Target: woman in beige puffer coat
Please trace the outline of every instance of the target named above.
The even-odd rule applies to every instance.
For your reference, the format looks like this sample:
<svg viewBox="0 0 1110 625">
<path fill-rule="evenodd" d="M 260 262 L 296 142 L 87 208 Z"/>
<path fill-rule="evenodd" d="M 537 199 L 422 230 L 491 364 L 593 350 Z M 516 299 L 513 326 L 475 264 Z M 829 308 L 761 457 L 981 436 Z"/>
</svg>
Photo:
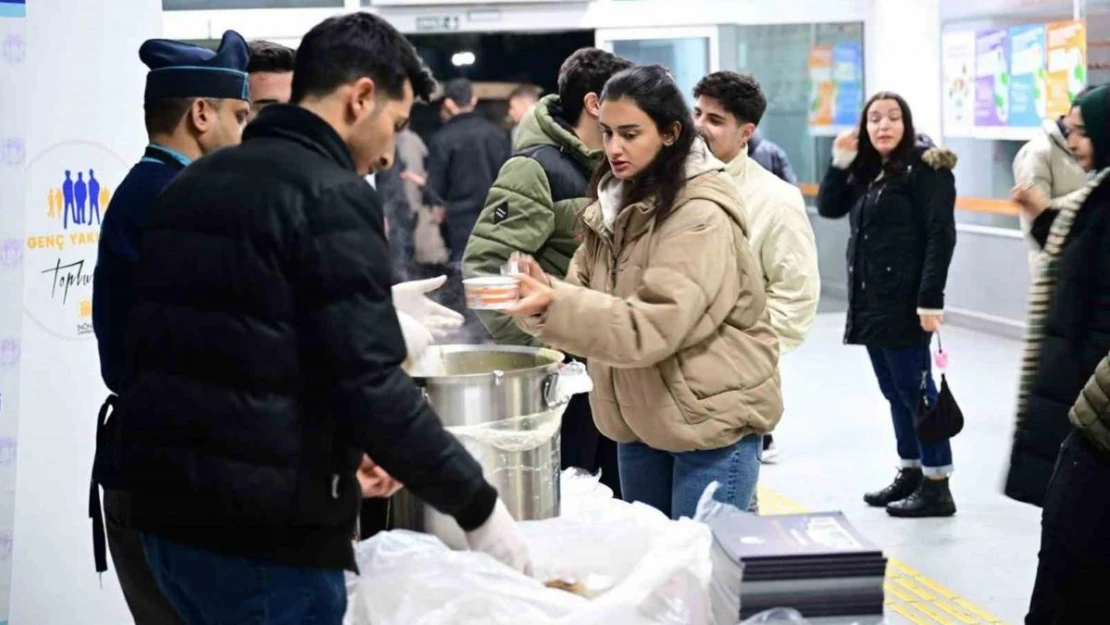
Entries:
<svg viewBox="0 0 1110 625">
<path fill-rule="evenodd" d="M 590 401 L 599 431 L 618 442 L 622 489 L 626 500 L 648 503 L 674 518 L 693 515 L 699 496 L 712 480 L 721 483 L 717 498 L 746 510 L 758 478 L 761 438 L 781 418 L 782 404 L 777 366 L 778 340 L 770 327 L 762 275 L 748 245 L 746 220 L 734 182 L 697 136 L 683 96 L 665 67 L 647 66 L 625 70 L 609 80 L 602 95 L 601 120 L 606 156 L 591 186 L 597 200 L 583 212 L 585 237 L 564 281 L 552 279 L 527 258 L 523 259 L 522 299 L 510 312 L 522 327 L 552 346 L 586 357 L 595 387 Z"/>
</svg>

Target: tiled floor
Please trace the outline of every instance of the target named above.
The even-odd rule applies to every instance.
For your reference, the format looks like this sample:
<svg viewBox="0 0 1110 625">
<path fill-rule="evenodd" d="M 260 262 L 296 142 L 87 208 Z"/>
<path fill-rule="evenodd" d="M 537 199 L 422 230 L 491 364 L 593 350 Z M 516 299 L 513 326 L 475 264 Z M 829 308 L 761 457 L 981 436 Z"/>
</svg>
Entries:
<svg viewBox="0 0 1110 625">
<path fill-rule="evenodd" d="M 782 360 L 786 414 L 774 437 L 782 455 L 779 464 L 764 467 L 760 484 L 769 494 L 772 509 L 844 510 L 853 523 L 897 561 L 888 577 L 888 624 L 1021 623 L 1034 577 L 1039 536 L 1039 510 L 1002 497 L 1001 484 L 1007 463 L 1020 357 L 1021 342 L 950 327 L 943 332 L 951 362 L 949 383 L 967 418 L 964 432 L 953 441 L 956 472 L 951 482 L 959 510 L 955 518 L 935 520 L 898 520 L 862 504 L 862 493 L 886 485 L 896 472 L 895 444 L 887 404 L 879 392 L 864 349 L 842 345 L 843 304 L 827 301 L 806 344 Z"/>
</svg>

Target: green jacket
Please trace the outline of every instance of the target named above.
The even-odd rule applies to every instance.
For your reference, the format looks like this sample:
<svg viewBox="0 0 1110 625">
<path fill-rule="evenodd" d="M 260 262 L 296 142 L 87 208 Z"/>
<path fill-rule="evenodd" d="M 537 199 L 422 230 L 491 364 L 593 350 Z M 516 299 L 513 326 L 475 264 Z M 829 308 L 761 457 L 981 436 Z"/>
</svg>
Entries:
<svg viewBox="0 0 1110 625">
<path fill-rule="evenodd" d="M 503 166 L 487 197 L 483 210 L 469 239 L 463 258 L 464 278 L 497 274 L 514 250 L 532 255 L 547 273 L 562 279 L 579 244 L 576 232 L 578 213 L 590 202 L 585 198 L 589 176 L 604 154 L 601 150 L 591 150 L 565 125 L 551 113 L 559 107 L 558 95 L 550 95 L 540 100 L 522 119 L 514 148 L 516 152 Z M 540 346 L 542 342 L 523 332 L 505 315 L 489 311 L 479 311 L 479 318 L 498 344 Z"/>
</svg>

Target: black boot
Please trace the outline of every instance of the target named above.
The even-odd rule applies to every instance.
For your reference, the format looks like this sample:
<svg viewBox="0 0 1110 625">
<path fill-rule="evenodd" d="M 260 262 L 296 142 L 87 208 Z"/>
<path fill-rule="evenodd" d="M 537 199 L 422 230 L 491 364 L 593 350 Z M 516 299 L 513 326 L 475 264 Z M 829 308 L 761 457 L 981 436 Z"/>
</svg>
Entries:
<svg viewBox="0 0 1110 625">
<path fill-rule="evenodd" d="M 895 517 L 908 518 L 943 517 L 953 516 L 956 512 L 956 507 L 949 488 L 949 480 L 945 478 L 940 480 L 924 479 L 919 488 L 906 499 L 892 503 L 887 506 L 888 514 Z"/>
<path fill-rule="evenodd" d="M 915 492 L 919 487 L 923 479 L 923 474 L 921 468 L 904 468 L 899 471 L 892 484 L 879 491 L 865 494 L 864 499 L 867 504 L 874 507 L 884 507 L 891 503 L 905 499 Z"/>
</svg>

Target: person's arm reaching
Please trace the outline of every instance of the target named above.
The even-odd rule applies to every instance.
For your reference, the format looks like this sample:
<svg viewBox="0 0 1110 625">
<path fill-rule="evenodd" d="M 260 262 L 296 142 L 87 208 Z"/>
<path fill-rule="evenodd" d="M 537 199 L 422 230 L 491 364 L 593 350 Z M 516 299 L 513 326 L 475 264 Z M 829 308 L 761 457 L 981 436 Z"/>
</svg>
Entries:
<svg viewBox="0 0 1110 625">
<path fill-rule="evenodd" d="M 732 232 L 722 211 L 721 221 L 692 225 L 663 235 L 655 246 L 649 262 L 640 275 L 633 295 L 623 298 L 554 280 L 552 300 L 538 328 L 540 338 L 562 350 L 615 367 L 636 368 L 653 366 L 675 353 L 683 346 L 703 340 L 717 329 L 702 323 L 706 311 L 730 275 L 729 267 L 735 267 L 735 244 Z M 750 285 L 739 284 L 740 293 L 752 290 Z"/>
<path fill-rule="evenodd" d="M 554 231 L 555 217 L 550 188 L 544 171 L 536 159 L 520 156 L 506 162 L 489 193 L 483 210 L 471 235 L 462 260 L 464 278 L 500 274 L 500 267 L 507 262 L 514 251 L 534 255 L 547 241 Z M 541 342 L 519 329 L 510 317 L 494 311 L 479 311 L 479 318 L 498 344 L 540 346 Z"/>
<path fill-rule="evenodd" d="M 327 390 L 320 408 L 339 422 L 340 429 L 352 438 L 351 442 L 431 506 L 455 518 L 464 530 L 473 530 L 487 522 L 497 502 L 497 492 L 483 479 L 481 467 L 454 437 L 447 432 L 417 386 L 400 368 L 407 352 L 391 297 L 388 244 L 382 229 L 380 208 L 376 195 L 365 184 L 344 186 L 317 201 L 324 210 L 305 207 L 306 230 L 297 244 L 295 289 L 300 313 L 299 329 L 302 339 L 305 371 Z"/>
</svg>

